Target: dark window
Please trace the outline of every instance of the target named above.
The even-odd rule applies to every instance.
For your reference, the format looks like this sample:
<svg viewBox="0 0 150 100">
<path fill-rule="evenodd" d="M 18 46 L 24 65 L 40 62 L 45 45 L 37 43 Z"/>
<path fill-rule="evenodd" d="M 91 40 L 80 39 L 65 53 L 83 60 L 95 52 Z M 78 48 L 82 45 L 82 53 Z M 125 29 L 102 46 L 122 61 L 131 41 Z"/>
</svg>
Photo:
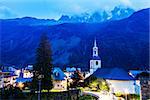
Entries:
<svg viewBox="0 0 150 100">
<path fill-rule="evenodd" d="M 96 61 L 96 65 L 98 65 L 98 61 Z"/>
<path fill-rule="evenodd" d="M 96 54 L 96 51 L 94 51 L 94 54 Z"/>
</svg>

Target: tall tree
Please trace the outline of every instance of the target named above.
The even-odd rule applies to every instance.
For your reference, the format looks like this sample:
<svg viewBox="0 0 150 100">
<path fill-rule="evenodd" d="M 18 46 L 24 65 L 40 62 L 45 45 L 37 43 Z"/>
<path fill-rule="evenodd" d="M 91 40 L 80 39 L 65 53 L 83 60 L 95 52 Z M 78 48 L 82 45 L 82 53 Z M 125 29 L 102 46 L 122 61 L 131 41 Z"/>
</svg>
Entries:
<svg viewBox="0 0 150 100">
<path fill-rule="evenodd" d="M 32 83 L 33 89 L 38 89 L 37 87 L 38 85 L 39 75 L 41 75 L 44 77 L 42 78 L 41 79 L 41 88 L 44 89 L 49 90 L 53 88 L 52 75 L 52 53 L 50 44 L 47 36 L 45 34 L 41 36 L 41 40 L 40 41 L 38 49 L 37 47 L 36 56 L 36 62 L 33 68 L 34 72 L 34 75 Z"/>
</svg>

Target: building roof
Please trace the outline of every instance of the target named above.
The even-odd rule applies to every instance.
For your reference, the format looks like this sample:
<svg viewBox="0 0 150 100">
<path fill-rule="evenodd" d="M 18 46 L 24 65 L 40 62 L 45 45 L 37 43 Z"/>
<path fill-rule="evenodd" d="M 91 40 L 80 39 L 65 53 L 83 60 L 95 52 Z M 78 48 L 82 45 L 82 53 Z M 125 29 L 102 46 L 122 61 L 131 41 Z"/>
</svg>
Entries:
<svg viewBox="0 0 150 100">
<path fill-rule="evenodd" d="M 53 69 L 53 79 L 56 80 L 65 80 L 66 75 L 64 73 L 60 68 L 56 67 Z"/>
<path fill-rule="evenodd" d="M 3 68 L 2 72 L 13 73 L 15 71 L 11 71 L 4 69 Z"/>
<path fill-rule="evenodd" d="M 29 66 L 25 67 L 25 70 L 33 70 L 33 65 L 27 65 Z"/>
<path fill-rule="evenodd" d="M 32 80 L 32 78 L 17 78 L 16 81 L 17 83 L 22 82 L 23 83 L 27 82 L 31 82 Z"/>
<path fill-rule="evenodd" d="M 75 72 L 77 70 L 81 71 L 81 68 L 77 68 L 73 67 L 72 68 L 68 67 L 66 69 L 67 72 Z"/>
<path fill-rule="evenodd" d="M 69 68 L 71 67 L 67 67 L 66 70 L 68 72 L 72 72 L 76 71 L 76 68 L 75 67 Z"/>
<path fill-rule="evenodd" d="M 145 71 L 139 70 L 131 70 L 129 71 L 133 77 L 135 77 L 139 74 Z"/>
<path fill-rule="evenodd" d="M 18 76 L 13 72 L 3 71 L 5 72 L 0 72 L 0 75 L 4 75 L 4 78 L 16 76 Z"/>
<path fill-rule="evenodd" d="M 102 59 L 98 56 L 92 56 L 92 60 L 99 60 Z"/>
<path fill-rule="evenodd" d="M 107 68 L 100 68 L 95 71 L 92 75 L 98 78 L 101 78 L 113 80 L 136 80 L 130 75 L 129 75 L 127 71 L 121 68 L 115 67 L 117 68 L 111 68 L 113 69 Z"/>
</svg>

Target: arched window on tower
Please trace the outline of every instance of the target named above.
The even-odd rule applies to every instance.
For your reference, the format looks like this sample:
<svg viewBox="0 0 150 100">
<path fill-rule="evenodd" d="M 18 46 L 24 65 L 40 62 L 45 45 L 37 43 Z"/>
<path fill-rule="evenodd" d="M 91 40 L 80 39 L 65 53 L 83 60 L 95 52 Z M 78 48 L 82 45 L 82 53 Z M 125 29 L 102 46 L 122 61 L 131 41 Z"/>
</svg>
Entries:
<svg viewBox="0 0 150 100">
<path fill-rule="evenodd" d="M 99 64 L 97 60 L 96 63 L 97 66 Z"/>
<path fill-rule="evenodd" d="M 96 51 L 94 51 L 94 54 L 96 54 Z"/>
</svg>

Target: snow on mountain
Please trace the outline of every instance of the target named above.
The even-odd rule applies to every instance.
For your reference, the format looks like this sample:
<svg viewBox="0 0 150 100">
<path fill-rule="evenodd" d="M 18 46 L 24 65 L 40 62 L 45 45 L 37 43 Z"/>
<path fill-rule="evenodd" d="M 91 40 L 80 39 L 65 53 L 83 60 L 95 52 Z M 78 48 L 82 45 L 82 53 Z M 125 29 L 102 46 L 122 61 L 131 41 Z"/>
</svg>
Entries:
<svg viewBox="0 0 150 100">
<path fill-rule="evenodd" d="M 130 8 L 120 7 L 115 7 L 113 10 L 109 11 L 104 10 L 96 11 L 92 13 L 83 13 L 79 15 L 67 16 L 69 15 L 62 15 L 60 19 L 58 21 L 67 23 L 71 23 L 69 22 L 74 23 L 78 22 L 85 23 L 91 23 L 95 22 L 93 23 L 97 22 L 96 23 L 108 21 L 113 20 L 118 20 L 123 19 L 128 17 L 135 12 L 134 11 L 134 10 Z"/>
</svg>

